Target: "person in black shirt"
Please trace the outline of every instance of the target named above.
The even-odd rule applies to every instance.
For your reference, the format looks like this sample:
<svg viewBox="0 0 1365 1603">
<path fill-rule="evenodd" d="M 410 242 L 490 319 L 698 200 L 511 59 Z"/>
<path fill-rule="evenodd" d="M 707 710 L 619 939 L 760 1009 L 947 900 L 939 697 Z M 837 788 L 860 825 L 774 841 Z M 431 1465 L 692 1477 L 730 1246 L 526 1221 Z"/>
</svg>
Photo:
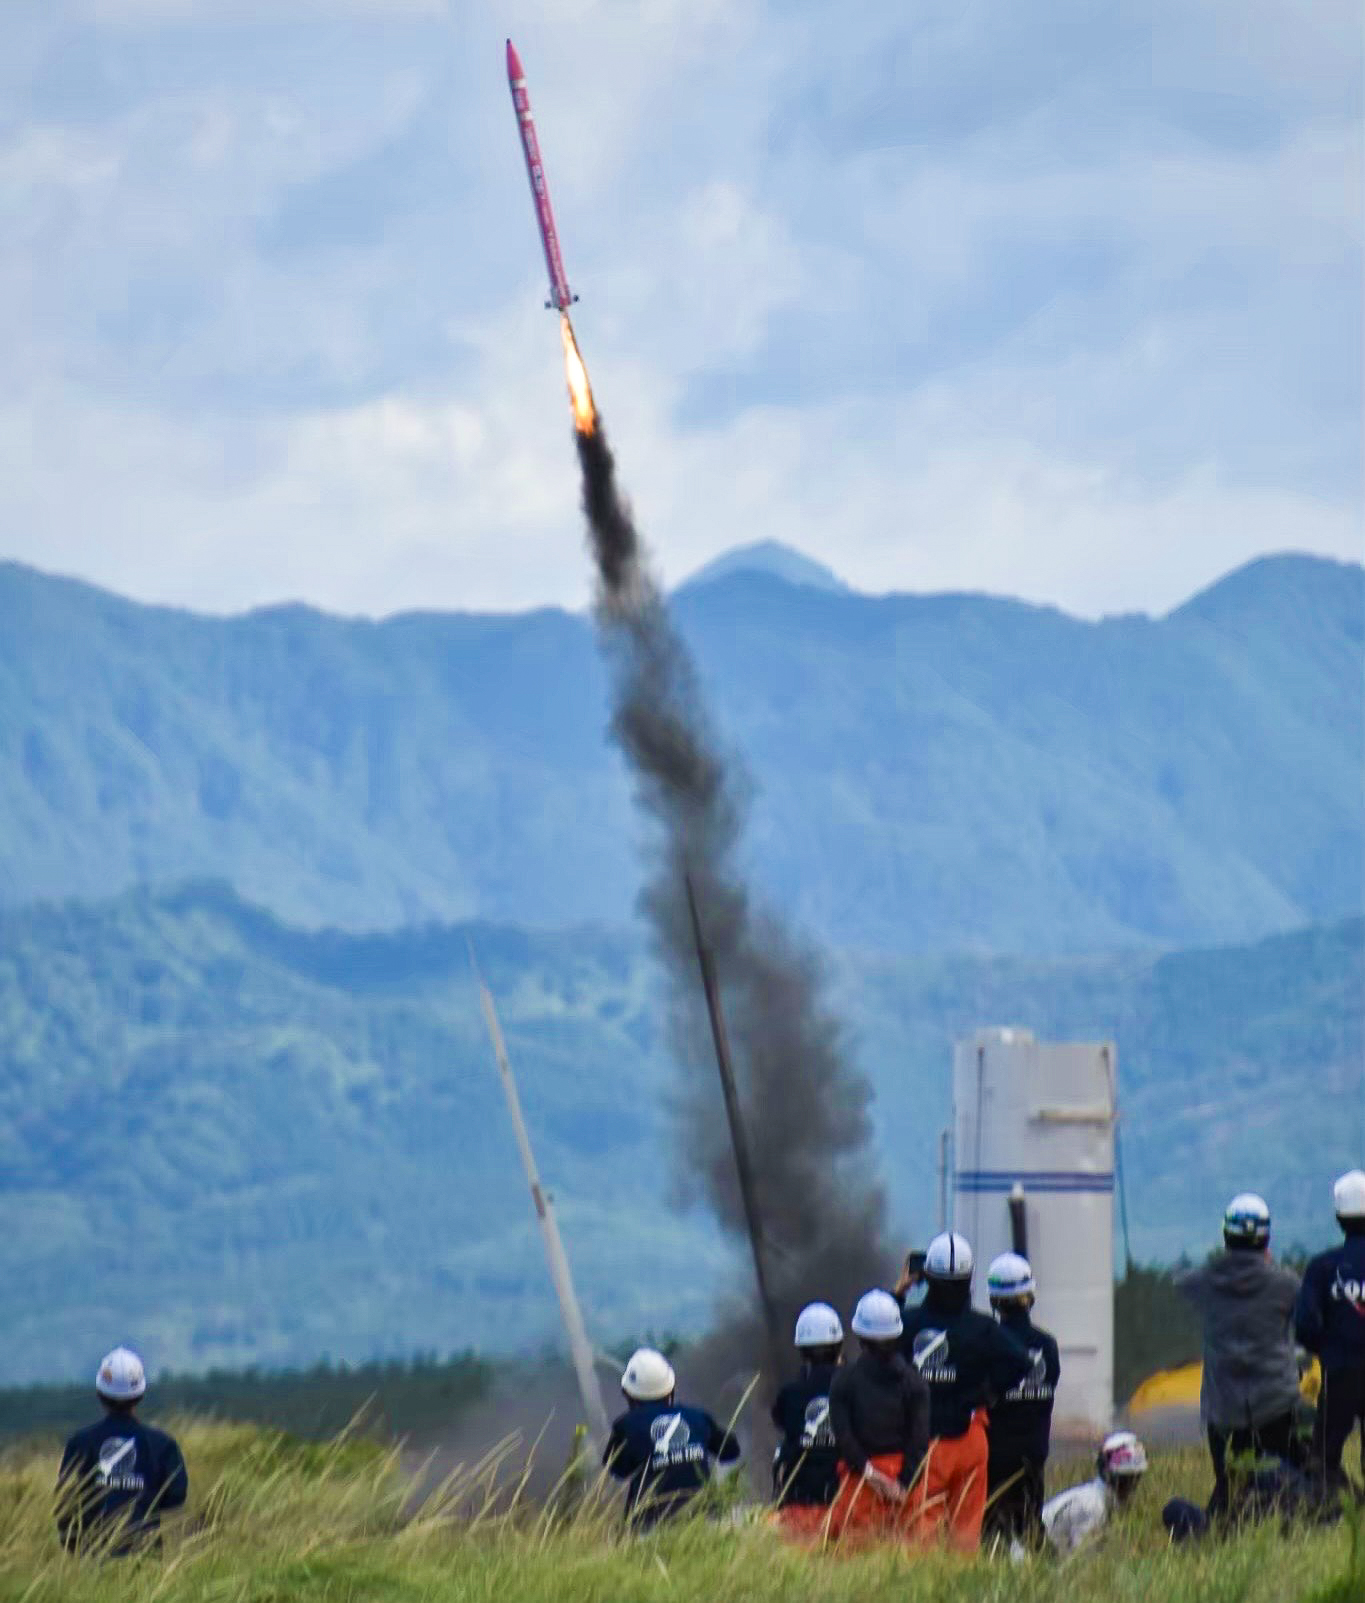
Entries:
<svg viewBox="0 0 1365 1603">
<path fill-rule="evenodd" d="M 146 1391 L 145 1367 L 135 1353 L 121 1346 L 104 1357 L 96 1376 L 96 1391 L 104 1410 L 103 1420 L 74 1434 L 65 1445 L 57 1482 L 57 1524 L 64 1545 L 71 1551 L 97 1550 L 121 1557 L 154 1541 L 161 1513 L 183 1506 L 188 1493 L 188 1476 L 179 1446 L 171 1436 L 141 1423 L 134 1412 Z"/>
<path fill-rule="evenodd" d="M 838 1487 L 838 1455 L 830 1418 L 829 1390 L 840 1361 L 844 1332 L 838 1313 L 827 1303 L 812 1303 L 803 1309 L 796 1322 L 795 1343 L 802 1360 L 801 1376 L 781 1387 L 770 1414 L 781 1436 L 774 1464 L 774 1489 L 783 1527 L 794 1535 L 811 1534 L 821 1524 Z"/>
<path fill-rule="evenodd" d="M 1311 1450 L 1311 1471 L 1321 1487 L 1336 1492 L 1350 1486 L 1342 1461 L 1345 1446 L 1357 1422 L 1360 1427 L 1360 1465 L 1365 1477 L 1365 1171 L 1353 1170 L 1339 1178 L 1334 1188 L 1335 1211 L 1345 1239 L 1340 1247 L 1314 1257 L 1307 1266 L 1295 1308 L 1295 1331 L 1299 1343 L 1321 1360 L 1323 1379 Z"/>
<path fill-rule="evenodd" d="M 739 1442 L 704 1410 L 675 1403 L 676 1377 L 671 1364 L 656 1350 L 643 1348 L 634 1353 L 623 1374 L 622 1390 L 630 1406 L 612 1425 L 602 1459 L 613 1476 L 627 1482 L 625 1511 L 628 1522 L 637 1529 L 646 1529 L 679 1513 L 710 1480 L 712 1460 L 730 1464 L 740 1458 Z"/>
<path fill-rule="evenodd" d="M 929 1439 L 929 1394 L 924 1382 L 897 1350 L 903 1323 L 899 1306 L 892 1294 L 876 1288 L 860 1298 L 851 1325 L 863 1348 L 855 1363 L 838 1368 L 830 1387 L 830 1417 L 840 1463 L 840 1485 L 828 1519 L 832 1534 L 889 1535 L 916 1542 L 923 1532 L 922 1465 Z"/>
<path fill-rule="evenodd" d="M 989 1406 L 1032 1372 L 1032 1361 L 1026 1349 L 990 1317 L 971 1308 L 972 1251 L 961 1235 L 946 1233 L 935 1237 L 927 1250 L 925 1272 L 929 1290 L 923 1305 L 906 1316 L 901 1351 L 929 1385 L 932 1441 L 925 1469 L 927 1518 L 945 1524 L 949 1543 L 965 1553 L 978 1548 L 987 1498 Z"/>
<path fill-rule="evenodd" d="M 984 1529 L 987 1536 L 1000 1536 L 1007 1544 L 1017 1541 L 1027 1548 L 1041 1548 L 1044 1539 L 1041 1512 L 1045 1498 L 1044 1471 L 1050 1448 L 1051 1420 L 1061 1367 L 1056 1338 L 1030 1321 L 1036 1288 L 1030 1264 L 1020 1254 L 1004 1253 L 992 1262 L 987 1279 L 991 1305 L 999 1324 L 1029 1352 L 1032 1370 L 1001 1396 L 991 1408 L 988 1435 L 988 1499 Z"/>
</svg>

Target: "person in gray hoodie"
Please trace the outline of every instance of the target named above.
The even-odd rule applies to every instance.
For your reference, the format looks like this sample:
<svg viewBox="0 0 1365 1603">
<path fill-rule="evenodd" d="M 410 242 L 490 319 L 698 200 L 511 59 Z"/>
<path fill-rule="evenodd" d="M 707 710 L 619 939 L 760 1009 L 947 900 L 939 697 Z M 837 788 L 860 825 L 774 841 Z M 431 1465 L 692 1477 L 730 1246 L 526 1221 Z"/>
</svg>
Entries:
<svg viewBox="0 0 1365 1603">
<path fill-rule="evenodd" d="M 1266 1202 L 1256 1194 L 1244 1193 L 1234 1198 L 1225 1211 L 1223 1225 L 1225 1250 L 1176 1278 L 1176 1288 L 1198 1308 L 1203 1318 L 1203 1373 L 1201 1389 L 1201 1422 L 1206 1427 L 1215 1479 L 1209 1514 L 1226 1513 L 1228 1506 L 1227 1454 L 1231 1453 L 1271 1454 L 1304 1469 L 1304 1445 L 1297 1428 L 1298 1373 L 1291 1323 L 1299 1286 L 1298 1276 L 1270 1260 L 1270 1214 Z"/>
</svg>

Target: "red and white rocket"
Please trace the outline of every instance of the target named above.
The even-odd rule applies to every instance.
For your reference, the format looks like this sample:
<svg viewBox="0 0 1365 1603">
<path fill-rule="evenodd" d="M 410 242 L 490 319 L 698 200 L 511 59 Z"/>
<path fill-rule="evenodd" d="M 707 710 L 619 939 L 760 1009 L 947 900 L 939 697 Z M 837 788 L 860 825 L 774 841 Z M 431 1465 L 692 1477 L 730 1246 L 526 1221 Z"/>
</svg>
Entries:
<svg viewBox="0 0 1365 1603">
<path fill-rule="evenodd" d="M 506 45 L 506 62 L 509 85 L 518 122 L 549 278 L 549 297 L 546 306 L 562 313 L 578 298 L 570 290 L 564 266 L 522 64 L 513 43 L 508 39 Z"/>
</svg>

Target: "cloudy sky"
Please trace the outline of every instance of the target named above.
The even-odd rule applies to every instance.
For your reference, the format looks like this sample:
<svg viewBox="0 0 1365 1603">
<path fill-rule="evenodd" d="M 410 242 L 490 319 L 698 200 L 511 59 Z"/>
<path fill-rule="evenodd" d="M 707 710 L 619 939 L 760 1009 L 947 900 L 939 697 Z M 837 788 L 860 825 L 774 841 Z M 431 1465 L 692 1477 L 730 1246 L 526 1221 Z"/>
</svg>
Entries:
<svg viewBox="0 0 1365 1603">
<path fill-rule="evenodd" d="M 5 0 L 0 9 L 0 554 L 148 598 L 219 610 L 296 597 L 350 612 L 582 602 L 588 593 L 556 337 L 503 68 L 503 36 L 513 35 L 526 65 L 571 277 L 583 296 L 576 323 L 628 485 L 670 581 L 732 545 L 768 537 L 794 544 L 864 589 L 983 589 L 1055 602 L 1080 613 L 1164 609 L 1256 552 L 1296 548 L 1358 558 L 1361 545 L 1361 33 L 1356 0 L 997 0 L 507 0 Z"/>
</svg>

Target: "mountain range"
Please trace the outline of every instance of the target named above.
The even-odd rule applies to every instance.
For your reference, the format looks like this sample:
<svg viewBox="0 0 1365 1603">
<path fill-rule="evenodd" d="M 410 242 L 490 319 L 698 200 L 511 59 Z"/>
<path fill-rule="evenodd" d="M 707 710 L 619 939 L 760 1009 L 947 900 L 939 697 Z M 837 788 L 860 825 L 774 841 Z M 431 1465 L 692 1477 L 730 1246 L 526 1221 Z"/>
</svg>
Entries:
<svg viewBox="0 0 1365 1603">
<path fill-rule="evenodd" d="M 6 1330 L 0 1382 L 81 1374 L 112 1339 L 136 1339 L 153 1363 L 179 1369 L 410 1355 L 413 1351 L 524 1348 L 554 1339 L 557 1324 L 531 1210 L 470 976 L 470 945 L 499 1000 L 528 1120 L 596 1338 L 603 1343 L 702 1327 L 727 1287 L 745 1284 L 746 1259 L 676 1198 L 680 1164 L 669 1111 L 676 1076 L 661 1037 L 659 979 L 638 937 L 587 928 L 539 935 L 480 923 L 366 936 L 291 929 L 218 884 L 0 914 L 0 1307 Z M 842 956 L 829 974 L 849 1053 L 875 1084 L 874 1144 L 866 1157 L 887 1182 L 894 1230 L 921 1245 L 935 1222 L 937 1132 L 947 1123 L 952 1040 L 986 1022 L 1026 1025 L 1045 1035 L 1117 1040 L 1126 1180 L 1134 1255 L 1165 1260 L 1212 1244 L 1227 1195 L 1250 1186 L 1272 1198 L 1280 1245 L 1328 1238 L 1330 1178 L 1357 1158 L 1365 1138 L 1361 981 L 1365 920 L 1356 919 L 1232 949 L 1076 958 Z"/>
<path fill-rule="evenodd" d="M 775 574 L 771 554 L 688 584 L 673 600 L 723 741 L 748 779 L 748 867 L 764 896 L 827 944 L 897 951 L 1061 952 L 1240 940 L 1361 910 L 1364 589 L 1360 567 L 1298 556 L 1254 562 L 1167 616 L 1080 621 L 1050 609 L 978 596 L 870 596 Z M 406 615 L 379 622 L 333 618 L 296 606 L 221 619 L 143 606 L 10 564 L 0 575 L 0 903 L 113 895 L 138 884 L 216 877 L 292 923 L 365 929 L 474 917 L 539 927 L 628 919 L 647 848 L 623 767 L 606 739 L 608 686 L 589 619 L 551 609 L 522 616 Z"/>
<path fill-rule="evenodd" d="M 563 612 L 344 620 L 291 606 L 225 619 L 149 607 L 12 565 L 0 567 L 0 1310 L 7 1332 L 0 1382 L 82 1373 L 116 1336 L 179 1368 L 534 1346 L 556 1332 L 540 1251 L 469 977 L 471 943 L 502 1007 L 530 1121 L 598 1339 L 699 1328 L 745 1264 L 706 1218 L 679 1205 L 664 997 L 633 908 L 652 842 L 633 810 L 630 780 L 607 740 L 609 686 L 588 619 Z M 920 1242 L 934 1222 L 936 1137 L 947 1120 L 952 1040 L 986 1023 L 1117 1042 L 1132 1251 L 1165 1262 L 1211 1243 L 1225 1196 L 1250 1186 L 1272 1198 L 1280 1243 L 1326 1239 L 1326 1182 L 1365 1153 L 1365 930 L 1362 863 L 1364 577 L 1360 567 L 1295 556 L 1253 562 L 1164 618 L 1081 619 L 983 596 L 862 596 L 796 554 L 762 546 L 731 554 L 671 598 L 716 724 L 748 793 L 747 865 L 759 894 L 822 948 L 848 1051 L 875 1086 L 873 1163 L 886 1182 L 894 1231 Z"/>
</svg>

